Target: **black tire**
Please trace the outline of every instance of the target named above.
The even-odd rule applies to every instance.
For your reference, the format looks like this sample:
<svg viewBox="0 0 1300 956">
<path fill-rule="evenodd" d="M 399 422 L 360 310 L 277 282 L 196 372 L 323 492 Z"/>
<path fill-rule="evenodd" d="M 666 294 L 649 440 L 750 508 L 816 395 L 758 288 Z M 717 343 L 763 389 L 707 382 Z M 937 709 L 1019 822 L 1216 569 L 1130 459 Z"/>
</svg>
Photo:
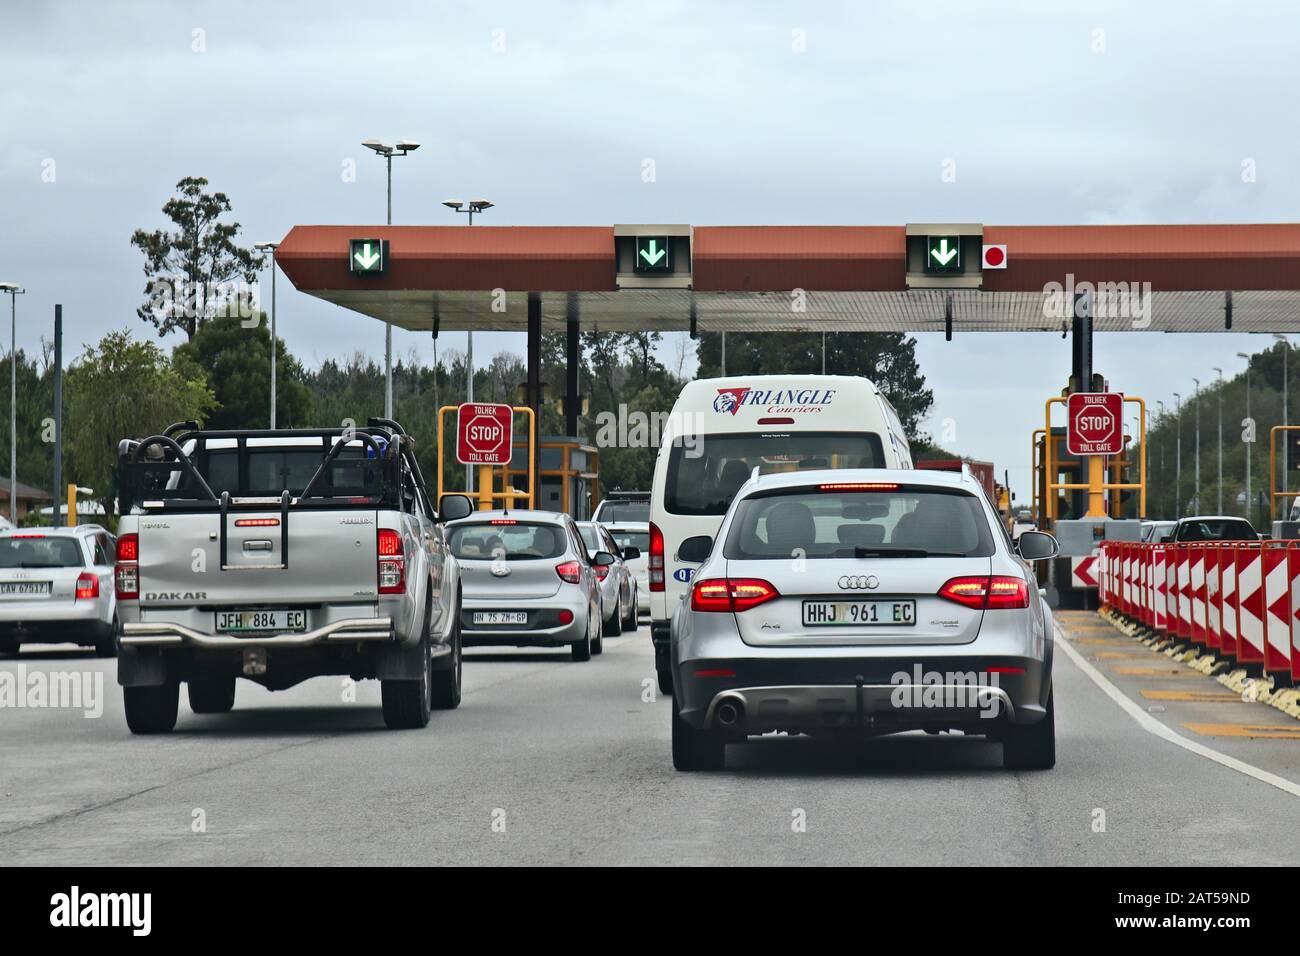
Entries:
<svg viewBox="0 0 1300 956">
<path fill-rule="evenodd" d="M 176 724 L 179 701 L 179 683 L 174 681 L 160 686 L 123 687 L 126 722 L 131 732 L 138 735 L 160 734 L 170 732 Z"/>
<path fill-rule="evenodd" d="M 116 645 L 116 621 L 106 633 L 99 636 L 94 645 L 95 655 L 100 658 L 111 658 L 116 657 L 117 648 Z"/>
<path fill-rule="evenodd" d="M 678 703 L 674 697 L 672 712 L 672 756 L 674 768 L 679 771 L 711 771 L 722 770 L 725 765 L 725 740 L 719 733 L 706 730 L 698 730 L 692 727 L 680 716 Z"/>
<path fill-rule="evenodd" d="M 633 586 L 631 604 L 628 614 L 621 621 L 621 628 L 624 633 L 633 632 L 637 629 L 638 624 L 637 620 L 638 612 L 638 598 L 635 588 Z"/>
<path fill-rule="evenodd" d="M 1054 694 L 1049 690 L 1045 717 L 1036 724 L 1022 725 L 1010 725 L 1006 730 L 1003 741 L 1003 766 L 1009 770 L 1045 770 L 1053 768 L 1055 764 Z"/>
<path fill-rule="evenodd" d="M 20 649 L 20 644 L 16 639 L 10 638 L 0 638 L 0 659 L 14 657 L 18 656 Z"/>
<path fill-rule="evenodd" d="M 589 607 L 587 625 L 582 639 L 571 644 L 571 657 L 574 662 L 585 662 L 590 660 L 593 652 L 593 640 L 591 636 L 592 629 L 590 617 L 592 612 Z M 595 613 L 599 614 L 598 608 Z"/>
<path fill-rule="evenodd" d="M 214 678 L 189 681 L 187 687 L 188 697 L 191 710 L 196 714 L 213 714 L 228 713 L 233 708 L 236 691 L 236 677 Z"/>
<path fill-rule="evenodd" d="M 607 620 L 602 617 L 601 637 L 609 636 L 612 637 L 620 636 L 623 630 L 622 621 L 622 603 L 620 594 L 617 607 Z"/>
<path fill-rule="evenodd" d="M 456 614 L 453 620 L 453 629 L 450 641 L 453 660 L 452 666 L 445 670 L 436 670 L 432 672 L 431 705 L 433 709 L 442 710 L 456 709 L 460 704 L 462 697 L 462 676 L 463 670 L 462 639 L 459 615 L 459 601 L 457 601 Z"/>
<path fill-rule="evenodd" d="M 413 680 L 381 680 L 381 694 L 383 718 L 388 729 L 418 729 L 427 726 L 431 716 L 432 673 L 427 630 L 421 639 L 420 644 L 424 664 L 421 678 Z"/>
<path fill-rule="evenodd" d="M 668 695 L 672 695 L 673 691 L 673 684 L 672 675 L 670 670 L 657 670 L 657 678 L 659 691 L 663 694 Z"/>
</svg>

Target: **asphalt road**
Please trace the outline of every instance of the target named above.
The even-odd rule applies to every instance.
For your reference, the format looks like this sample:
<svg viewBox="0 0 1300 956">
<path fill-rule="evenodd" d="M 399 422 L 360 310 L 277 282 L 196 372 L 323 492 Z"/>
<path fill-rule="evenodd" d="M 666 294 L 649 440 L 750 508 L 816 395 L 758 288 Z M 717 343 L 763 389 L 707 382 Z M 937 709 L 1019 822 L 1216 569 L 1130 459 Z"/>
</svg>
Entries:
<svg viewBox="0 0 1300 956">
<path fill-rule="evenodd" d="M 90 720 L 71 710 L 0 709 L 0 864 L 1074 864 L 1282 864 L 1300 855 L 1300 797 L 1159 738 L 1114 700 L 1066 653 L 1056 655 L 1058 765 L 1050 772 L 1002 771 L 999 746 L 976 738 L 907 734 L 840 749 L 802 738 L 769 738 L 729 749 L 726 772 L 682 775 L 670 767 L 668 699 L 653 694 L 653 657 L 645 628 L 606 643 L 605 655 L 577 665 L 563 652 L 467 652 L 464 703 L 420 731 L 388 732 L 381 725 L 378 684 L 360 683 L 355 702 L 344 703 L 341 680 L 325 677 L 275 695 L 241 680 L 233 714 L 195 717 L 183 702 L 177 732 L 165 737 L 132 738 L 125 725 L 112 662 L 65 651 L 30 651 L 0 667 L 104 673 L 104 716 Z M 1199 737 L 1180 726 L 1210 707 L 1213 720 L 1290 720 L 1259 704 L 1150 703 L 1141 693 L 1156 685 L 1222 690 L 1209 679 L 1174 675 L 1116 680 L 1119 693 L 1186 738 L 1295 781 L 1300 779 L 1300 741 Z M 1103 674 L 1145 661 L 1098 655 L 1144 653 L 1152 665 L 1169 663 L 1099 625 L 1094 614 L 1069 619 L 1079 657 Z"/>
</svg>

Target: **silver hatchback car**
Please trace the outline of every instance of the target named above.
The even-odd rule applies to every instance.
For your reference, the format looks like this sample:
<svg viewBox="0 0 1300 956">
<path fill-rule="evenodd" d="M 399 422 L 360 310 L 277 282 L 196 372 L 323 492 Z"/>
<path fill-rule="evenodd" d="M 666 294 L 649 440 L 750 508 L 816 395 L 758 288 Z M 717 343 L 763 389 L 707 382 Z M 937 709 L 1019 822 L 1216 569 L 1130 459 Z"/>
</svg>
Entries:
<svg viewBox="0 0 1300 956">
<path fill-rule="evenodd" d="M 600 582 L 595 567 L 613 565 L 615 557 L 601 550 L 590 558 L 572 518 L 562 513 L 535 510 L 482 511 L 447 524 L 448 545 L 460 565 L 463 598 L 461 614 L 462 646 L 570 647 L 574 661 L 585 661 L 602 652 Z"/>
<path fill-rule="evenodd" d="M 752 478 L 737 492 L 715 540 L 704 535 L 681 542 L 680 558 L 702 562 L 671 622 L 671 654 L 674 682 L 671 747 L 678 770 L 721 769 L 727 743 L 775 731 L 848 738 L 913 730 L 958 730 L 1002 740 L 1004 765 L 1014 769 L 1049 768 L 1055 764 L 1051 615 L 1027 562 L 1052 557 L 1058 548 L 1051 535 L 1026 531 L 1013 546 L 979 485 L 969 474 L 871 469 L 793 472 Z"/>
</svg>

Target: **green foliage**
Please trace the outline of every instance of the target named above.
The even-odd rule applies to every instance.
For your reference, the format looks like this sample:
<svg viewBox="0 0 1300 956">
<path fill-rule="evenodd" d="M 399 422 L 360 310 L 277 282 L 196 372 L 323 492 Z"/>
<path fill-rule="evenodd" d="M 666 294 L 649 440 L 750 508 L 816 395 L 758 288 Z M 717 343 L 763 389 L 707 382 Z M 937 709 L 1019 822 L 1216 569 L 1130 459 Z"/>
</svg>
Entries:
<svg viewBox="0 0 1300 956">
<path fill-rule="evenodd" d="M 182 368 L 194 367 L 191 377 L 203 377 L 211 384 L 217 404 L 206 424 L 212 428 L 267 428 L 270 424 L 271 338 L 266 317 L 262 314 L 256 327 L 245 327 L 238 317 L 215 317 L 204 323 L 192 340 L 175 348 L 175 359 Z M 311 392 L 305 384 L 306 374 L 300 362 L 288 352 L 283 340 L 277 340 L 277 427 L 304 426 L 314 415 Z"/>
<path fill-rule="evenodd" d="M 45 422 L 52 420 L 53 390 L 52 352 L 45 350 L 39 360 L 20 350 L 17 356 L 17 477 L 19 482 L 49 490 L 53 473 L 53 427 Z M 10 359 L 7 354 L 0 364 L 0 389 L 4 394 L 5 421 L 0 428 L 0 474 L 9 477 L 10 457 L 9 396 L 11 377 Z M 6 504 L 3 513 L 9 515 Z"/>
<path fill-rule="evenodd" d="M 180 328 L 192 340 L 198 329 L 222 309 L 232 296 L 219 294 L 221 289 L 242 282 L 246 288 L 254 282 L 264 257 L 235 243 L 241 224 L 220 220 L 233 209 L 227 194 L 205 192 L 209 180 L 202 177 L 185 177 L 176 184 L 177 195 L 168 200 L 161 210 L 176 227 L 174 231 L 136 229 L 129 241 L 143 252 L 146 302 L 136 311 L 140 318 L 154 325 L 161 336 Z M 243 292 L 234 294 L 238 302 L 246 303 Z M 170 293 L 164 303 L 162 293 Z"/>
<path fill-rule="evenodd" d="M 96 497 L 110 511 L 114 488 L 113 477 L 118 444 L 121 438 L 154 435 L 173 422 L 203 418 L 216 404 L 204 378 L 170 360 L 155 343 L 134 341 L 127 330 L 108 333 L 96 347 L 88 347 L 65 374 L 65 439 L 69 480 L 94 488 Z"/>
</svg>

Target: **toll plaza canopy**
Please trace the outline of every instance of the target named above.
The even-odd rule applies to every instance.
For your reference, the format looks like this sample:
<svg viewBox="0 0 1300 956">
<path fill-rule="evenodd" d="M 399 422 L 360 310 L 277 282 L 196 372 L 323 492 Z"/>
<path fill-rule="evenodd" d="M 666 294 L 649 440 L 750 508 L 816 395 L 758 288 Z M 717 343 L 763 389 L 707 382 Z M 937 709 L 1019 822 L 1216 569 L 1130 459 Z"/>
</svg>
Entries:
<svg viewBox="0 0 1300 956">
<path fill-rule="evenodd" d="M 1300 332 L 1300 224 L 1021 226 L 938 223 L 891 226 L 702 226 L 653 224 L 604 226 L 295 226 L 276 250 L 276 262 L 298 290 L 408 330 L 507 330 L 544 329 L 657 330 L 728 331 L 1065 331 L 1076 294 L 1090 286 L 1094 289 L 1093 326 L 1096 331 Z"/>
</svg>

